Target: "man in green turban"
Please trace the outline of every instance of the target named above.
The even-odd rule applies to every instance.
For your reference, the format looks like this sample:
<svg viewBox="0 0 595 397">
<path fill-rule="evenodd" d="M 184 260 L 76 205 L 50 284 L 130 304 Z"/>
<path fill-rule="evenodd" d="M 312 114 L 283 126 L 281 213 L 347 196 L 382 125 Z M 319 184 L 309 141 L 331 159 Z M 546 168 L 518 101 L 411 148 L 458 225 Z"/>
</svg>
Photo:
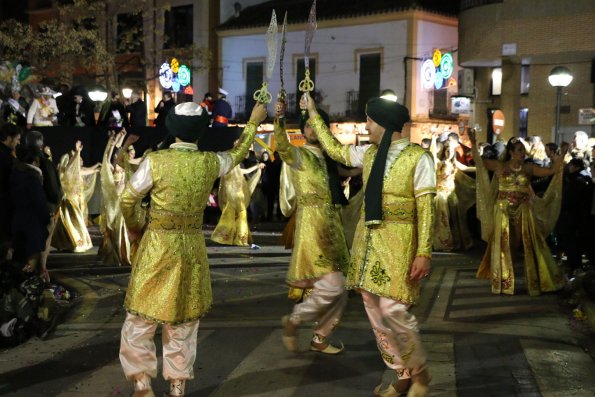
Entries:
<svg viewBox="0 0 595 397">
<path fill-rule="evenodd" d="M 376 395 L 396 397 L 408 392 L 410 396 L 427 396 L 429 392 L 429 375 L 426 365 L 426 354 L 422 346 L 415 317 L 407 311 L 419 298 L 420 281 L 430 273 L 430 262 L 432 250 L 434 214 L 434 197 L 436 190 L 435 171 L 433 161 L 429 153 L 403 135 L 403 129 L 410 120 L 407 108 L 388 98 L 372 98 L 366 105 L 367 120 L 366 129 L 369 133 L 371 145 L 362 146 L 344 145 L 334 138 L 317 112 L 312 97 L 302 98 L 301 106 L 308 109 L 310 123 L 313 127 L 323 148 L 331 158 L 348 166 L 363 168 L 363 176 L 365 196 L 361 216 L 356 229 L 349 267 L 347 273 L 346 288 L 360 291 L 383 360 L 388 367 L 396 371 L 399 380 L 387 386 L 379 385 L 374 391 Z"/>
</svg>

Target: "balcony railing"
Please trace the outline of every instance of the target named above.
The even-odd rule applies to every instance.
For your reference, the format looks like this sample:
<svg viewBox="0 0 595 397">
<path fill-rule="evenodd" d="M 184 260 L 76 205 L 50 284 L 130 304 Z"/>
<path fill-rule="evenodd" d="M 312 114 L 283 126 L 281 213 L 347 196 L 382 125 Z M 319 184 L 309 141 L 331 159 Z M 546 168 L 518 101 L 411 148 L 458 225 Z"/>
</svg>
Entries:
<svg viewBox="0 0 595 397">
<path fill-rule="evenodd" d="M 345 92 L 345 106 L 344 111 L 334 112 L 331 116 L 334 121 L 365 121 L 365 114 L 359 105 L 359 91 L 353 90 Z M 238 122 L 246 122 L 250 116 L 254 102 L 252 95 L 237 95 L 234 99 L 233 110 L 234 108 L 234 120 Z M 292 93 L 288 93 L 286 99 L 287 108 L 286 112 L 286 116 L 289 121 L 298 121 L 301 113 L 299 107 L 299 103 L 298 99 L 301 94 Z"/>
<path fill-rule="evenodd" d="M 502 0 L 461 0 L 460 5 L 460 11 L 462 11 L 473 8 L 481 6 L 489 5 L 490 4 L 501 3 L 504 1 Z"/>
<path fill-rule="evenodd" d="M 252 111 L 252 107 L 254 106 L 254 101 L 251 95 L 239 95 L 235 96 L 234 103 L 234 120 L 242 122 L 247 121 Z M 300 106 L 296 101 L 296 93 L 288 93 L 286 96 L 286 106 L 287 104 L 286 117 L 289 119 L 296 119 L 300 112 L 298 108 Z"/>
</svg>

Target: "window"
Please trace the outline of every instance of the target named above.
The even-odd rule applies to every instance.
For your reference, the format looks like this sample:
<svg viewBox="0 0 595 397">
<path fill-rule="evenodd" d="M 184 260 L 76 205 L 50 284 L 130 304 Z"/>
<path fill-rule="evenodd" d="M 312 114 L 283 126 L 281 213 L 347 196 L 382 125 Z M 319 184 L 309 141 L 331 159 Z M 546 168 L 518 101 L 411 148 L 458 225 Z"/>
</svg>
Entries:
<svg viewBox="0 0 595 397">
<path fill-rule="evenodd" d="M 365 112 L 365 107 L 368 100 L 372 98 L 380 95 L 380 79 L 381 57 L 381 53 L 373 53 L 371 54 L 364 54 L 360 55 L 359 82 L 359 95 L 358 114 L 359 118 L 365 120 L 366 117 Z"/>
<path fill-rule="evenodd" d="M 493 68 L 492 70 L 491 83 L 491 95 L 493 96 L 497 96 L 501 95 L 502 87 L 502 69 L 500 68 Z"/>
<path fill-rule="evenodd" d="M 529 93 L 530 83 L 530 66 L 528 65 L 522 65 L 521 68 L 521 82 L 520 93 L 523 94 L 527 94 Z"/>
<path fill-rule="evenodd" d="M 259 61 L 257 62 L 248 62 L 246 65 L 246 90 L 245 113 L 246 117 L 249 117 L 254 106 L 255 102 L 253 95 L 255 91 L 261 88 L 263 80 L 264 74 L 264 61 Z"/>
<path fill-rule="evenodd" d="M 117 53 L 132 53 L 141 52 L 143 40 L 143 23 L 142 14 L 140 13 L 135 13 L 117 14 Z"/>
<path fill-rule="evenodd" d="M 299 98 L 301 98 L 302 92 L 300 92 L 299 87 L 300 82 L 305 78 L 305 67 L 304 58 L 299 58 L 301 59 L 297 59 L 297 64 L 296 87 L 296 94 L 298 95 L 298 99 L 296 101 L 296 108 L 295 112 L 298 114 L 300 113 L 299 104 Z M 316 82 L 316 59 L 310 57 L 309 60 L 310 75 L 310 79 L 314 82 L 314 88 L 315 92 L 317 91 Z M 314 97 L 314 93 L 310 94 Z"/>
<path fill-rule="evenodd" d="M 186 6 L 171 7 L 171 10 L 165 12 L 164 28 L 164 34 L 165 36 L 164 47 L 166 49 L 190 47 L 193 43 L 193 5 L 184 5 Z"/>
<path fill-rule="evenodd" d="M 525 138 L 526 138 L 528 133 L 528 108 L 521 108 L 520 111 L 520 117 L 519 136 Z"/>
</svg>

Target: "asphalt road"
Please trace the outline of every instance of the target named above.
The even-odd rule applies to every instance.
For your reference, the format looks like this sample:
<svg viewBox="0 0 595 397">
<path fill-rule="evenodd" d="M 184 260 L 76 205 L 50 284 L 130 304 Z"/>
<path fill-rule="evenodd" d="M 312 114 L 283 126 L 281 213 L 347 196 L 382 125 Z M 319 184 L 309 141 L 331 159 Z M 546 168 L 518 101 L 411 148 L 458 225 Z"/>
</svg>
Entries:
<svg viewBox="0 0 595 397">
<path fill-rule="evenodd" d="M 504 296 L 491 295 L 486 280 L 477 280 L 474 275 L 483 249 L 479 247 L 468 253 L 438 253 L 434 256 L 432 276 L 424 283 L 421 302 L 414 308 L 428 354 L 432 380 L 432 396 L 595 396 L 595 363 L 583 347 L 586 334 L 573 324 L 563 301 L 555 293 L 533 298 L 526 295 Z M 372 396 L 372 389 L 382 379 L 387 380 L 391 372 L 385 372 L 359 296 L 352 293 L 342 324 L 333 337 L 344 342 L 347 351 L 337 357 L 311 352 L 290 355 L 281 344 L 280 317 L 292 310 L 284 280 L 290 253 L 278 244 L 279 233 L 257 232 L 254 239 L 262 248 L 257 250 L 235 247 L 209 246 L 215 305 L 200 323 L 195 379 L 187 383 L 187 396 L 206 397 L 257 396 L 276 397 L 339 397 Z M 52 278 L 76 290 L 81 295 L 53 334 L 45 341 L 34 338 L 18 347 L 0 352 L 0 396 L 129 396 L 133 388 L 124 378 L 118 359 L 119 339 L 124 312 L 121 308 L 129 276 L 129 268 L 105 267 L 97 263 L 93 251 L 86 254 L 51 254 Z M 311 334 L 307 325 L 300 332 L 301 345 L 306 349 Z M 167 384 L 160 376 L 153 384 L 157 395 L 166 390 Z"/>
</svg>

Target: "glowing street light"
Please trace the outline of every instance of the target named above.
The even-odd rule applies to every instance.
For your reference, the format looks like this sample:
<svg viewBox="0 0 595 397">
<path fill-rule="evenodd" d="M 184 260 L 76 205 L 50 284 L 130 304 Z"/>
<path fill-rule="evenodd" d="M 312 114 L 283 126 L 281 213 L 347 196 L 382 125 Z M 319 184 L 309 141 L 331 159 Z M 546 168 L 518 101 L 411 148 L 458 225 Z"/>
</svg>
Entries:
<svg viewBox="0 0 595 397">
<path fill-rule="evenodd" d="M 560 102 L 561 98 L 562 88 L 566 87 L 570 84 L 574 77 L 570 73 L 569 69 L 565 67 L 561 66 L 557 66 L 552 69 L 548 78 L 549 84 L 556 88 L 556 114 L 555 137 L 555 143 L 559 145 L 560 112 Z"/>
</svg>

